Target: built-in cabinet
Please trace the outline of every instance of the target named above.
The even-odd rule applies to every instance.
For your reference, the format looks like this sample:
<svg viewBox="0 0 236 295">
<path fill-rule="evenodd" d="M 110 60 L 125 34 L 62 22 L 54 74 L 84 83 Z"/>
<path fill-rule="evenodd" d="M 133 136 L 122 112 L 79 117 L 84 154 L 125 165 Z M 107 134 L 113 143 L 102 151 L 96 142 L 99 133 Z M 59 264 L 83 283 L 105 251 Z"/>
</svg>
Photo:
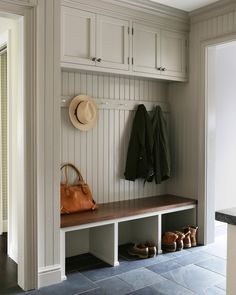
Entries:
<svg viewBox="0 0 236 295">
<path fill-rule="evenodd" d="M 129 40 L 128 36 L 129 22 L 125 20 L 97 14 L 85 11 L 67 7 L 62 7 L 62 13 L 61 60 L 69 65 L 72 64 L 81 65 L 103 68 L 117 69 L 126 71 L 129 70 L 129 63 L 128 59 L 129 55 Z"/>
<path fill-rule="evenodd" d="M 138 72 L 152 73 L 157 75 L 179 77 L 185 78 L 187 74 L 187 63 L 186 65 L 187 57 L 187 38 L 185 34 L 156 28 L 149 26 L 144 25 L 137 23 L 133 23 L 133 71 Z"/>
<path fill-rule="evenodd" d="M 145 23 L 123 17 L 116 17 L 90 11 L 81 10 L 77 8 L 62 6 L 61 39 L 61 64 L 63 68 L 68 68 L 97 71 L 156 78 L 170 80 L 185 81 L 187 78 L 187 51 L 188 37 L 185 32 L 171 30 L 151 24 Z"/>
</svg>

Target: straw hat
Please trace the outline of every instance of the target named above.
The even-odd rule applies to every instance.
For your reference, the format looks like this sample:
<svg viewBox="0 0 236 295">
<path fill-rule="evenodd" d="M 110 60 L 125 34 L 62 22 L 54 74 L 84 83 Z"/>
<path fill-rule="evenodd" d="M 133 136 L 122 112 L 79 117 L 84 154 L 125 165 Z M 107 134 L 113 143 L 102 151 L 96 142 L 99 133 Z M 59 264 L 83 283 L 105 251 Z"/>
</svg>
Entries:
<svg viewBox="0 0 236 295">
<path fill-rule="evenodd" d="M 75 128 L 79 129 L 83 131 L 86 131 L 94 127 L 95 124 L 97 120 L 97 108 L 95 103 L 91 98 L 91 97 L 84 95 L 79 95 L 75 97 L 74 97 L 71 102 L 69 106 L 69 113 L 70 119 Z"/>
</svg>

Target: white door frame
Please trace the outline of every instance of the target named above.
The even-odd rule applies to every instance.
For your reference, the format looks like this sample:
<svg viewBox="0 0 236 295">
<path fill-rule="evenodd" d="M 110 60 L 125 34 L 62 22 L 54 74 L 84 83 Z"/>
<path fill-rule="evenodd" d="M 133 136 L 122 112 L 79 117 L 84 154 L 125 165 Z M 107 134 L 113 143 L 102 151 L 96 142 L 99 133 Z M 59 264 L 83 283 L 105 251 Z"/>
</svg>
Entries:
<svg viewBox="0 0 236 295">
<path fill-rule="evenodd" d="M 208 68 L 207 69 L 208 61 L 208 48 L 217 45 L 230 42 L 236 40 L 236 34 L 230 34 L 219 37 L 207 40 L 201 42 L 200 50 L 201 56 L 200 73 L 201 77 L 199 83 L 199 108 L 198 112 L 199 142 L 199 155 L 198 178 L 198 197 L 199 195 L 198 204 L 198 224 L 201 229 L 199 240 L 205 244 L 214 242 L 214 235 L 215 205 L 214 196 L 212 192 L 212 185 L 214 182 L 214 175 L 212 175 L 209 165 L 209 160 L 213 160 L 211 155 L 211 159 L 208 154 L 209 142 L 213 139 L 208 137 L 208 115 L 209 107 L 212 108 L 212 106 L 209 106 L 208 93 L 208 82 L 207 78 Z"/>
<path fill-rule="evenodd" d="M 2 139 L 1 130 L 2 126 L 1 121 L 1 104 L 0 106 L 0 235 L 2 235 L 4 231 L 3 216 L 3 207 L 2 190 Z M 7 51 L 9 46 L 8 41 L 8 36 L 9 32 L 7 31 L 0 35 L 0 47 L 4 46 L 5 44 L 7 47 Z M 7 69 L 7 73 L 9 73 L 9 69 Z M 7 80 L 8 82 L 8 78 L 7 76 Z"/>
<path fill-rule="evenodd" d="M 19 286 L 26 290 L 37 288 L 37 209 L 36 205 L 37 195 L 37 177 L 36 173 L 37 169 L 36 148 L 36 137 L 37 139 L 36 127 L 36 55 L 36 1 L 16 1 L 6 1 L 0 1 L 0 11 L 3 13 L 9 13 L 21 16 L 24 18 L 23 30 L 24 38 L 24 50 L 23 71 L 24 75 L 23 96 L 23 106 L 22 110 L 24 115 L 23 118 L 23 167 L 22 167 L 24 183 L 23 184 L 24 193 L 21 202 L 21 206 L 18 208 L 19 212 L 18 222 L 21 226 L 20 229 L 21 229 L 18 248 L 18 282 Z"/>
</svg>

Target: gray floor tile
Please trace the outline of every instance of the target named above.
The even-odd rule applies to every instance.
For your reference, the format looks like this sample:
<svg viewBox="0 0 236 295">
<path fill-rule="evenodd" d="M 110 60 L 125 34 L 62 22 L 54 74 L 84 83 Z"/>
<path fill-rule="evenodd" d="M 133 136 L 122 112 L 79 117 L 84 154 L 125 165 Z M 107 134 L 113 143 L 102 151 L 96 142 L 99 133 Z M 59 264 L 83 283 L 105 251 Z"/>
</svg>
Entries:
<svg viewBox="0 0 236 295">
<path fill-rule="evenodd" d="M 164 278 L 157 274 L 147 269 L 143 268 L 135 270 L 123 274 L 118 276 L 118 277 L 126 282 L 133 287 L 134 290 L 136 290 L 152 284 L 154 284 L 163 280 L 164 280 Z"/>
<path fill-rule="evenodd" d="M 197 291 L 199 291 L 204 290 L 221 282 L 224 280 L 224 277 L 220 275 L 202 268 L 195 265 L 189 265 L 184 267 L 176 269 L 167 273 L 163 274 L 164 277 L 173 281 L 183 286 L 184 287 L 196 292 Z"/>
<path fill-rule="evenodd" d="M 143 259 L 132 261 L 120 261 L 120 265 L 115 267 L 108 266 L 106 267 L 83 271 L 81 273 L 83 274 L 91 280 L 95 282 L 104 279 L 117 275 L 136 269 L 149 266 L 154 264 L 158 262 L 168 261 L 173 258 L 167 255 L 162 254 L 160 255 L 159 255 L 154 258 L 147 259 Z"/>
<path fill-rule="evenodd" d="M 190 295 L 195 294 L 190 290 L 185 288 L 173 282 L 168 280 L 165 280 L 152 286 L 152 288 L 158 291 L 159 293 L 156 294 L 169 295 Z"/>
<path fill-rule="evenodd" d="M 104 292 L 101 288 L 97 288 L 83 293 L 80 295 L 106 295 L 105 290 Z"/>
<path fill-rule="evenodd" d="M 207 245 L 205 250 L 204 251 L 212 255 L 213 255 L 226 259 L 227 255 L 227 236 L 220 236 L 222 237 L 217 237 L 214 244 Z"/>
<path fill-rule="evenodd" d="M 217 283 L 216 286 L 217 287 L 225 291 L 226 289 L 226 279 L 224 279 L 221 283 Z"/>
<path fill-rule="evenodd" d="M 209 288 L 201 292 L 195 292 L 196 295 L 226 295 L 226 292 L 225 291 L 220 289 L 216 287 L 213 287 Z"/>
<path fill-rule="evenodd" d="M 180 264 L 175 262 L 176 261 L 171 260 L 167 262 L 165 262 L 157 263 L 151 266 L 150 266 L 146 268 L 156 273 L 160 274 L 165 273 L 172 270 L 176 269 L 180 267 L 184 267 Z"/>
<path fill-rule="evenodd" d="M 80 273 L 74 273 L 67 276 L 67 280 L 62 283 L 55 285 L 53 285 L 48 287 L 40 288 L 39 290 L 40 294 L 45 295 L 55 294 L 56 295 L 64 294 L 69 295 L 79 294 L 86 291 L 94 289 L 98 287 L 95 283 L 92 282 Z"/>
<path fill-rule="evenodd" d="M 185 255 L 181 257 L 176 258 L 174 261 L 177 263 L 185 266 L 186 265 L 199 263 L 200 262 L 211 258 L 212 256 L 207 253 L 203 251 L 198 251 L 194 253 L 191 252 L 187 254 L 189 255 Z"/>
<path fill-rule="evenodd" d="M 226 260 L 218 257 L 212 257 L 212 258 L 205 260 L 199 263 L 197 263 L 197 265 L 206 269 L 213 271 L 222 275 L 226 276 Z"/>
<path fill-rule="evenodd" d="M 148 286 L 148 287 L 143 288 L 132 292 L 127 295 L 159 295 L 162 293 L 158 293 L 158 291 L 154 289 L 153 288 Z"/>
<path fill-rule="evenodd" d="M 130 295 L 132 294 L 133 295 L 191 295 L 195 294 L 191 291 L 183 287 L 178 285 L 171 281 L 167 280 L 164 280 L 158 283 L 139 290 L 135 292 L 130 293 Z"/>
<path fill-rule="evenodd" d="M 129 284 L 122 280 L 118 277 L 115 277 L 100 281 L 98 283 L 105 295 L 123 295 L 132 292 L 134 289 Z"/>
</svg>

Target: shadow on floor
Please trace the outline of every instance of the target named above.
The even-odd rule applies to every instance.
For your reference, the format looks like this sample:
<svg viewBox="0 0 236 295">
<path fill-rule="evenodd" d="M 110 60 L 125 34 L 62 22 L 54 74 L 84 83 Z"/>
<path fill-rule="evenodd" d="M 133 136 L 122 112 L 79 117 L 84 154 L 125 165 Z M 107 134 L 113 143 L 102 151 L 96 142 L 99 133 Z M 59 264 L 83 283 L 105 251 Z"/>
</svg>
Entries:
<svg viewBox="0 0 236 295">
<path fill-rule="evenodd" d="M 2 235 L 0 235 L 0 294 L 13 294 L 22 291 L 18 286 L 17 283 L 17 265 L 7 254 L 7 234 L 5 233 Z"/>
</svg>

